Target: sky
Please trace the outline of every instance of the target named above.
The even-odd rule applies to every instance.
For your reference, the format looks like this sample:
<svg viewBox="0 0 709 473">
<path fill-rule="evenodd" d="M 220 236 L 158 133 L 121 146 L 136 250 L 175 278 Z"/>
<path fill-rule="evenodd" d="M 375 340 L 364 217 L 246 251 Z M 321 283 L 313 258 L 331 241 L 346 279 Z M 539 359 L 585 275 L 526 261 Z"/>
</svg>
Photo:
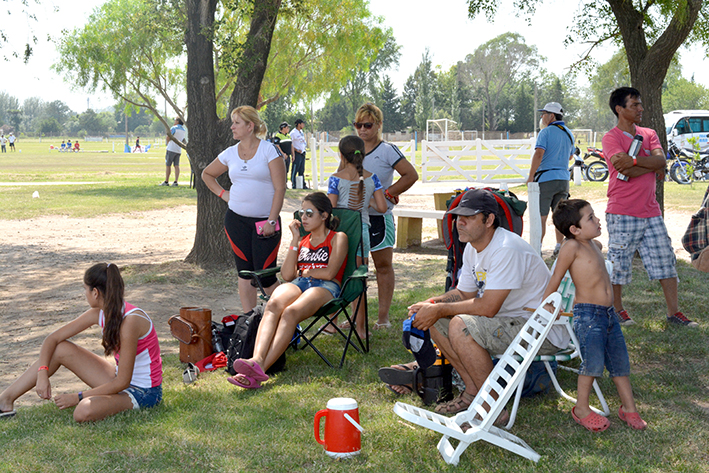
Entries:
<svg viewBox="0 0 709 473">
<path fill-rule="evenodd" d="M 528 45 L 536 46 L 540 54 L 547 58 L 544 67 L 554 74 L 561 75 L 567 72 L 569 65 L 584 53 L 585 45 L 577 45 L 567 50 L 562 43 L 568 28 L 573 26 L 580 2 L 576 0 L 547 0 L 541 3 L 528 25 L 526 19 L 515 17 L 510 0 L 504 1 L 493 23 L 489 23 L 484 16 L 471 20 L 467 18 L 467 0 L 370 0 L 370 10 L 376 15 L 383 17 L 385 26 L 392 28 L 396 40 L 401 46 L 401 56 L 398 69 L 387 72 L 400 93 L 406 80 L 414 72 L 428 47 L 434 65 L 446 70 L 472 52 L 480 45 L 507 31 L 521 33 Z M 55 45 L 44 40 L 47 36 L 58 39 L 63 29 L 72 29 L 84 24 L 93 10 L 105 0 L 45 0 L 42 4 L 45 8 L 37 12 L 38 22 L 30 21 L 20 14 L 4 19 L 0 25 L 18 45 L 16 49 L 21 50 L 31 28 L 41 41 L 34 47 L 34 54 L 27 65 L 17 59 L 0 63 L 0 90 L 16 96 L 21 102 L 30 97 L 39 97 L 45 101 L 63 100 L 74 112 L 83 112 L 89 107 L 98 110 L 113 105 L 115 101 L 109 94 L 75 90 L 49 67 L 58 60 Z M 709 87 L 709 62 L 699 47 L 690 50 L 680 49 L 682 55 L 683 75 Z M 615 51 L 610 48 L 602 48 L 592 56 L 600 63 L 607 61 Z M 585 85 L 585 79 L 581 76 L 578 80 L 579 85 Z M 6 53 L 12 47 L 4 46 L 2 52 Z"/>
</svg>

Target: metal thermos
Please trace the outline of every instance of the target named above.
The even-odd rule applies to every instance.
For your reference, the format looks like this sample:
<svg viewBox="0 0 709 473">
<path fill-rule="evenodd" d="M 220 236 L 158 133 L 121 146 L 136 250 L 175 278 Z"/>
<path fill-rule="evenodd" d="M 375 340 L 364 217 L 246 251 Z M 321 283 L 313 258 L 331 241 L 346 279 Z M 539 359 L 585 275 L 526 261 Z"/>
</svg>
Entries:
<svg viewBox="0 0 709 473">
<path fill-rule="evenodd" d="M 212 331 L 213 351 L 216 353 L 224 352 L 224 348 L 221 339 L 220 335 L 217 333 L 215 328 L 213 326 Z"/>
<path fill-rule="evenodd" d="M 643 138 L 641 135 L 637 134 L 632 141 L 630 147 L 628 151 L 628 155 L 635 158 L 638 154 L 642 146 Z M 629 179 L 629 177 L 618 172 L 617 178 L 627 182 Z"/>
</svg>

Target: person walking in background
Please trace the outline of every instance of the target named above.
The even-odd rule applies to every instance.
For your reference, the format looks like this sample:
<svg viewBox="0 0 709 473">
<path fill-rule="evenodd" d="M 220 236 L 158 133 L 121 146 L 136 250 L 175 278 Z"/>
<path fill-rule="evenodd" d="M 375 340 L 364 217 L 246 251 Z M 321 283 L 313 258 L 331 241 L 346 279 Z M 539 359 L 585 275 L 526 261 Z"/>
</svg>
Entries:
<svg viewBox="0 0 709 473">
<path fill-rule="evenodd" d="M 172 185 L 174 187 L 178 186 L 178 182 L 180 171 L 179 165 L 182 147 L 176 142 L 174 140 L 176 140 L 182 143 L 186 143 L 186 131 L 184 127 L 184 121 L 179 117 L 174 120 L 174 124 L 166 138 L 166 154 L 165 163 L 166 167 L 165 176 L 165 181 L 159 185 L 164 186 L 168 186 L 171 172 L 171 165 L 174 165 L 175 173 L 175 179 Z M 174 137 L 173 141 L 170 136 Z"/>
<path fill-rule="evenodd" d="M 389 309 L 391 305 L 395 286 L 395 276 L 393 266 L 393 247 L 395 243 L 395 227 L 392 209 L 399 200 L 399 196 L 411 187 L 418 180 L 418 173 L 395 145 L 383 141 L 382 136 L 383 114 L 377 106 L 371 103 L 365 103 L 356 111 L 354 126 L 359 137 L 364 141 L 365 149 L 364 169 L 378 176 L 382 184 L 387 202 L 387 211 L 381 212 L 369 207 L 371 255 L 375 265 L 378 290 L 378 320 L 373 329 L 388 328 L 392 326 L 389 320 Z M 401 176 L 395 184 L 393 180 L 395 171 Z"/>
<path fill-rule="evenodd" d="M 279 132 L 274 135 L 274 144 L 276 144 L 280 150 L 284 158 L 286 175 L 286 182 L 288 179 L 288 174 L 292 158 L 292 140 L 289 134 L 290 127 L 287 122 L 282 122 L 279 127 Z"/>
<path fill-rule="evenodd" d="M 570 158 L 573 154 L 575 146 L 574 137 L 563 121 L 563 110 L 560 104 L 556 102 L 549 102 L 543 109 L 539 110 L 542 114 L 540 124 L 543 128 L 538 135 L 527 182 L 539 182 L 539 205 L 542 226 L 541 231 L 541 241 L 545 237 L 547 219 L 550 212 L 554 210 L 560 201 L 569 198 L 569 174 L 568 167 Z M 557 256 L 564 236 L 556 229 L 556 245 L 552 256 Z"/>
<path fill-rule="evenodd" d="M 225 229 L 235 255 L 237 270 L 259 270 L 276 266 L 281 234 L 280 215 L 286 191 L 284 162 L 276 146 L 265 140 L 266 126 L 255 109 L 249 106 L 240 106 L 231 112 L 233 137 L 238 143 L 226 149 L 202 171 L 202 179 L 209 189 L 222 200 L 229 203 L 225 218 Z M 257 282 L 238 277 L 238 289 L 243 311 L 248 312 L 257 305 Z M 261 279 L 268 295 L 272 293 L 279 284 L 276 275 Z M 234 193 L 224 189 L 217 181 L 217 177 L 228 171 Z"/>
<path fill-rule="evenodd" d="M 307 144 L 303 133 L 304 123 L 303 119 L 297 119 L 294 125 L 295 127 L 290 134 L 294 156 L 291 174 L 292 189 L 297 188 L 297 177 L 300 176 L 303 178 L 303 188 L 307 188 L 304 181 L 304 174 L 306 155 L 306 150 Z"/>
<path fill-rule="evenodd" d="M 631 325 L 635 323 L 624 308 L 622 301 L 622 287 L 632 281 L 632 260 L 637 250 L 651 280 L 659 280 L 665 297 L 668 323 L 697 328 L 697 323 L 690 320 L 679 311 L 676 259 L 656 195 L 656 180 L 663 177 L 666 164 L 665 154 L 654 130 L 637 126 L 642 120 L 643 108 L 639 90 L 629 87 L 621 87 L 610 93 L 609 106 L 617 118 L 617 126 L 603 136 L 602 145 L 610 173 L 607 195 L 608 199 L 606 211 L 607 228 L 609 236 L 608 259 L 614 264 L 611 278 L 614 294 L 614 306 L 622 325 Z M 637 157 L 628 154 L 635 135 L 640 135 L 643 139 Z"/>
<path fill-rule="evenodd" d="M 140 138 L 139 135 L 136 139 L 135 148 L 134 146 L 133 152 L 142 152 L 142 149 L 140 143 Z"/>
</svg>

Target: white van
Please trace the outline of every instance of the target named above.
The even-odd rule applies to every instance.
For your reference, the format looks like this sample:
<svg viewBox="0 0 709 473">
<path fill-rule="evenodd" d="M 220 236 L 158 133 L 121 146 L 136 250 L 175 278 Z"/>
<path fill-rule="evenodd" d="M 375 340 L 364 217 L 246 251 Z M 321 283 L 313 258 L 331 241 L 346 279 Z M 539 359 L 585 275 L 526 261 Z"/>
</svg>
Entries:
<svg viewBox="0 0 709 473">
<path fill-rule="evenodd" d="M 709 111 L 705 110 L 680 110 L 670 112 L 664 115 L 668 143 L 672 141 L 681 148 L 688 148 L 692 149 L 693 145 L 687 139 L 695 137 L 698 139 L 697 144 L 701 150 L 706 150 L 709 146 Z"/>
</svg>

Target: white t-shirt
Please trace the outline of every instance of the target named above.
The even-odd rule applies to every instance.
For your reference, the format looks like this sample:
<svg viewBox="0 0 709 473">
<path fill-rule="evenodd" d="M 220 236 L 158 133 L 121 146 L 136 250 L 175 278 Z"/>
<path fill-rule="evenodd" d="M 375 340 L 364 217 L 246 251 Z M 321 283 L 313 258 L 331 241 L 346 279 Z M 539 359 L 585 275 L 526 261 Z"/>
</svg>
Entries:
<svg viewBox="0 0 709 473">
<path fill-rule="evenodd" d="M 185 143 L 186 131 L 183 125 L 178 125 L 173 126 L 170 131 L 173 136 L 179 141 Z M 166 150 L 174 153 L 181 154 L 182 148 L 172 140 L 169 140 L 167 145 Z"/>
<path fill-rule="evenodd" d="M 239 144 L 230 147 L 219 154 L 218 160 L 229 168 L 229 176 L 232 184 L 228 206 L 232 211 L 241 216 L 267 219 L 269 215 L 275 191 L 268 164 L 275 159 L 281 158 L 281 154 L 273 144 L 261 139 L 254 157 L 246 161 L 240 159 L 238 151 Z"/>
<path fill-rule="evenodd" d="M 531 246 L 518 235 L 502 228 L 498 228 L 489 244 L 483 251 L 478 253 L 469 243 L 465 246 L 463 257 L 463 265 L 457 288 L 464 292 L 477 294 L 481 298 L 486 289 L 495 290 L 511 290 L 495 317 L 529 317 L 532 313 L 523 309 L 526 307 L 536 309 L 541 302 L 551 274 L 541 257 L 535 253 Z M 568 333 L 563 327 L 557 326 L 552 329 L 548 336 L 549 341 L 558 348 L 565 348 L 569 342 Z"/>
</svg>

